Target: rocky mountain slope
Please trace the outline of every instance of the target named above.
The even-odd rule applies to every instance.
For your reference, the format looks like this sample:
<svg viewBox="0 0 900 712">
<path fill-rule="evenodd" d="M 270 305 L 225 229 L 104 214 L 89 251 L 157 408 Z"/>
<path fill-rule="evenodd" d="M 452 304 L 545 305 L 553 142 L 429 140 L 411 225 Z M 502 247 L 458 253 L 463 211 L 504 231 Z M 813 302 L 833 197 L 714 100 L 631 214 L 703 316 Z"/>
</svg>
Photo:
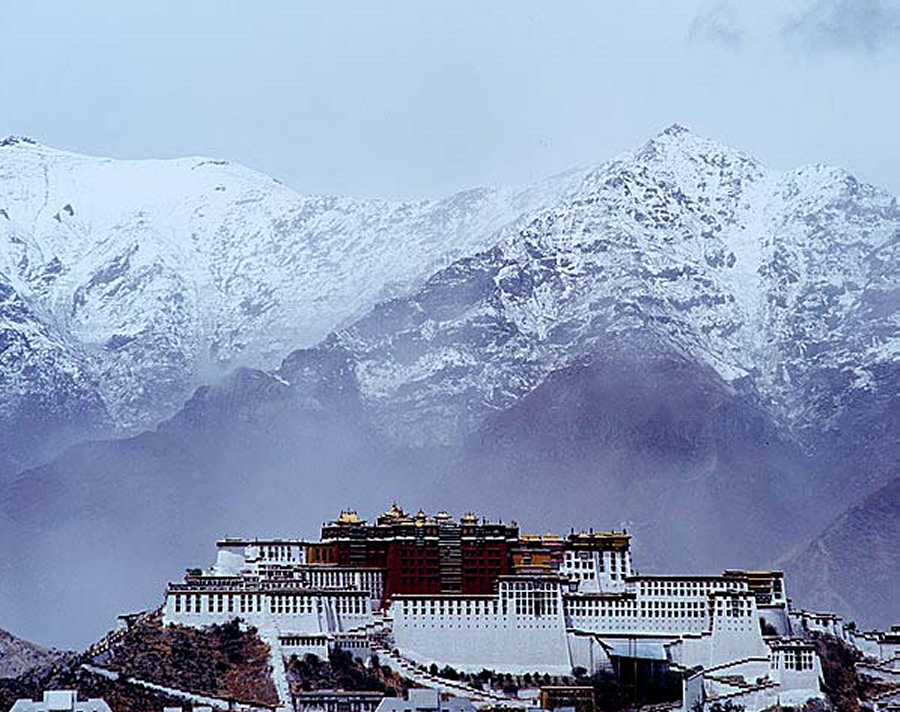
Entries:
<svg viewBox="0 0 900 712">
<path fill-rule="evenodd" d="M 291 352 L 277 370 L 242 370 L 220 385 L 200 389 L 179 413 L 154 431 L 128 440 L 87 444 L 15 480 L 0 497 L 0 534 L 30 541 L 13 568 L 27 573 L 0 585 L 0 606 L 18 621 L 48 607 L 74 585 L 120 590 L 128 605 L 148 605 L 155 592 L 138 591 L 134 571 L 176 572 L 213 537 L 226 533 L 283 534 L 306 524 L 311 535 L 323 514 L 346 505 L 375 509 L 391 494 L 435 508 L 475 508 L 489 515 L 516 516 L 529 529 L 626 526 L 638 534 L 637 562 L 644 571 L 707 571 L 730 566 L 766 566 L 838 515 L 851 492 L 861 495 L 888 481 L 900 466 L 897 297 L 900 212 L 895 198 L 839 170 L 818 166 L 783 172 L 769 170 L 752 158 L 674 126 L 631 153 L 577 175 L 558 198 L 522 216 L 520 229 L 501 232 L 488 249 L 477 249 L 327 336 L 319 345 Z M 49 582 L 36 599 L 17 596 L 30 579 L 52 581 L 44 556 L 62 545 L 71 553 L 64 587 Z M 808 592 L 793 588 L 798 603 Z"/>
<path fill-rule="evenodd" d="M 115 636 L 109 647 L 100 652 L 92 650 L 60 656 L 52 665 L 33 668 L 14 677 L 0 678 L 0 708 L 9 709 L 17 699 L 40 699 L 44 691 L 55 689 L 76 690 L 80 700 L 103 698 L 112 709 L 123 712 L 147 712 L 173 706 L 182 707 L 196 701 L 196 695 L 210 696 L 267 708 L 278 701 L 270 671 L 269 649 L 253 628 L 242 629 L 237 620 L 203 630 L 172 626 L 163 628 L 158 617 L 135 621 L 125 630 L 110 632 L 109 636 Z"/>
<path fill-rule="evenodd" d="M 834 610 L 852 618 L 859 616 L 861 628 L 875 620 L 884 628 L 900 620 L 900 607 L 896 595 L 900 588 L 900 573 L 896 564 L 900 559 L 900 478 L 896 478 L 875 492 L 855 503 L 810 542 L 785 561 L 785 568 L 793 578 L 794 586 L 806 594 L 804 604 L 813 609 Z"/>
<path fill-rule="evenodd" d="M 57 651 L 47 649 L 16 637 L 4 630 L 0 630 L 0 678 L 15 678 L 35 669 L 46 667 L 59 659 L 62 654 Z"/>
<path fill-rule="evenodd" d="M 44 447 L 72 428 L 72 439 L 104 432 L 129 432 L 154 424 L 175 411 L 194 388 L 236 365 L 273 366 L 291 349 L 315 343 L 329 331 L 386 296 L 402 292 L 454 258 L 491 243 L 493 234 L 516 225 L 519 216 L 556 199 L 578 181 L 577 172 L 521 189 L 475 189 L 440 200 L 405 202 L 298 195 L 273 179 L 232 163 L 205 158 L 129 161 L 88 157 L 48 148 L 24 137 L 0 140 L 0 423 L 15 436 L 2 440 L 7 472 L 42 458 Z"/>
<path fill-rule="evenodd" d="M 899 345 L 897 320 L 900 211 L 895 198 L 833 168 L 811 167 L 785 173 L 769 171 L 748 156 L 697 137 L 681 127 L 672 127 L 637 151 L 588 174 L 574 195 L 535 214 L 527 227 L 489 250 L 452 264 L 410 296 L 389 301 L 336 335 L 331 342 L 354 353 L 361 392 L 384 430 L 405 439 L 449 438 L 472 430 L 486 414 L 505 409 L 542 382 L 548 373 L 598 352 L 614 338 L 635 334 L 664 345 L 707 367 L 738 391 L 755 392 L 771 414 L 799 433 L 829 429 L 839 422 L 844 409 L 874 393 L 891 400 Z"/>
</svg>

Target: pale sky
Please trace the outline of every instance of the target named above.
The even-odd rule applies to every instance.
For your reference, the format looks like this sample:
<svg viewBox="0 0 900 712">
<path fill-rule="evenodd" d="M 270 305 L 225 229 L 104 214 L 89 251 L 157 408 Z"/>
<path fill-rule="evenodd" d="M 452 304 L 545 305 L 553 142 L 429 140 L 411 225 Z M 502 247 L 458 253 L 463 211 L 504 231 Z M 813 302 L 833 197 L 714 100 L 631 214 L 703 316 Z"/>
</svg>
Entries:
<svg viewBox="0 0 900 712">
<path fill-rule="evenodd" d="M 573 166 L 603 161 L 638 145 L 673 122 L 750 153 L 776 169 L 818 162 L 841 166 L 900 195 L 900 0 L 630 0 L 467 2 L 358 2 L 282 0 L 80 1 L 0 0 L 0 134 L 24 134 L 55 147 L 113 157 L 167 157 L 205 155 L 234 160 L 269 174 L 302 192 L 401 197 L 436 196 L 479 185 L 524 183 Z"/>
</svg>

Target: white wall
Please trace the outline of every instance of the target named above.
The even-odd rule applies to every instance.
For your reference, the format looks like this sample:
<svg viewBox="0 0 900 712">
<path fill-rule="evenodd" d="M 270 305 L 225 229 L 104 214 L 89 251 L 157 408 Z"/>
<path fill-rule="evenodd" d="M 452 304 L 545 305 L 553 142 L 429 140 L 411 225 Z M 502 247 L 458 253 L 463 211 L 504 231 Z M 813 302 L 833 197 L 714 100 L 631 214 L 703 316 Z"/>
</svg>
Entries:
<svg viewBox="0 0 900 712">
<path fill-rule="evenodd" d="M 302 633 L 331 633 L 351 630 L 370 623 L 373 619 L 370 599 L 364 595 L 343 595 L 337 592 L 320 594 L 302 593 L 293 594 L 268 592 L 204 591 L 189 592 L 175 590 L 168 593 L 164 609 L 164 624 L 172 623 L 195 627 L 201 627 L 240 618 L 257 628 L 273 627 L 277 630 Z"/>
<path fill-rule="evenodd" d="M 573 669 L 581 666 L 591 674 L 604 670 L 612 670 L 612 664 L 606 650 L 595 635 L 577 634 L 570 632 L 567 636 L 569 651 L 569 657 Z"/>
<path fill-rule="evenodd" d="M 403 656 L 422 664 L 448 665 L 462 671 L 477 672 L 484 668 L 513 673 L 539 672 L 558 675 L 569 674 L 572 668 L 566 636 L 560 591 L 557 584 L 500 583 L 500 593 L 493 597 L 436 597 L 427 599 L 415 597 L 395 597 L 391 604 L 394 644 Z"/>
</svg>

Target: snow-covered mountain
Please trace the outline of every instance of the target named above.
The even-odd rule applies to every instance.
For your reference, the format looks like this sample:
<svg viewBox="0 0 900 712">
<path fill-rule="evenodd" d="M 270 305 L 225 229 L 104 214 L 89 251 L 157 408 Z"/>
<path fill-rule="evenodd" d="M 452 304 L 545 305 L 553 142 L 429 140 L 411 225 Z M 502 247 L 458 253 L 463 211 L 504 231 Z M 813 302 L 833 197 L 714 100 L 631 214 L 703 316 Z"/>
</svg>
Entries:
<svg viewBox="0 0 900 712">
<path fill-rule="evenodd" d="M 836 169 L 814 166 L 787 172 L 769 171 L 754 159 L 673 126 L 639 149 L 588 173 L 577 190 L 534 214 L 525 229 L 435 274 L 419 292 L 386 302 L 332 338 L 331 344 L 354 353 L 361 393 L 384 429 L 402 438 L 425 441 L 470 432 L 487 414 L 508 408 L 552 372 L 606 348 L 611 340 L 633 332 L 652 337 L 708 368 L 736 389 L 756 391 L 772 414 L 798 432 L 834 428 L 846 405 L 876 394 L 892 396 L 900 347 L 898 315 L 900 275 L 900 209 L 895 198 Z"/>
<path fill-rule="evenodd" d="M 765 566 L 827 525 L 846 505 L 888 481 L 900 468 L 900 259 L 900 211 L 895 198 L 836 169 L 817 166 L 782 172 L 674 125 L 632 153 L 524 191 L 483 191 L 431 205 L 398 232 L 339 229 L 334 240 L 317 241 L 338 207 L 309 218 L 303 237 L 294 272 L 309 259 L 340 285 L 330 321 L 343 323 L 317 344 L 294 350 L 273 370 L 242 369 L 221 383 L 199 389 L 178 413 L 155 430 L 130 439 L 86 444 L 23 476 L 0 493 L 0 536 L 28 542 L 7 565 L 17 574 L 0 580 L 0 613 L 25 624 L 75 586 L 127 591 L 128 606 L 150 605 L 134 574 L 138 569 L 179 570 L 181 552 L 225 531 L 284 535 L 310 516 L 348 505 L 373 508 L 386 491 L 433 508 L 509 507 L 535 528 L 626 526 L 637 533 L 643 569 L 708 571 L 729 566 Z M 46 343 L 76 343 L 63 367 L 89 381 L 98 358 L 62 317 L 47 320 Z M 264 263 L 272 268 L 248 270 L 259 292 L 281 275 L 268 247 L 243 255 L 233 269 Z M 367 298 L 389 295 L 360 317 L 353 297 L 374 264 L 381 271 Z M 262 323 L 288 328 L 272 308 L 236 321 L 248 341 Z M 408 247 L 387 237 L 421 240 L 403 269 L 406 288 L 389 288 Z M 23 301 L 36 314 L 54 314 L 37 297 L 40 281 L 33 278 Z M 96 278 L 110 310 L 129 291 Z M 60 545 L 67 546 L 67 575 L 59 577 L 51 555 Z M 235 202 L 229 219 L 238 222 L 258 214 Z M 272 303 L 304 312 L 287 290 Z M 23 596 L 33 580 L 52 581 L 36 597 Z M 439 264 L 457 249 L 464 255 L 426 275 L 428 261 Z M 301 280 L 308 295 L 332 283 Z M 364 268 L 351 264 L 358 249 L 371 257 Z M 215 295 L 232 283 L 212 281 L 203 287 Z M 439 206 L 462 219 L 434 220 Z M 21 269 L 9 283 L 26 293 Z"/>
<path fill-rule="evenodd" d="M 129 161 L 87 157 L 49 148 L 24 137 L 0 140 L 0 329 L 2 334 L 0 392 L 2 425 L 20 422 L 22 411 L 39 408 L 41 418 L 88 432 L 127 432 L 151 425 L 175 411 L 194 388 L 236 365 L 272 367 L 291 349 L 315 343 L 328 332 L 387 296 L 403 292 L 454 258 L 490 244 L 496 232 L 515 227 L 520 216 L 559 198 L 580 180 L 578 171 L 521 189 L 476 189 L 441 200 L 398 202 L 298 195 L 272 178 L 226 161 L 197 158 Z"/>
</svg>

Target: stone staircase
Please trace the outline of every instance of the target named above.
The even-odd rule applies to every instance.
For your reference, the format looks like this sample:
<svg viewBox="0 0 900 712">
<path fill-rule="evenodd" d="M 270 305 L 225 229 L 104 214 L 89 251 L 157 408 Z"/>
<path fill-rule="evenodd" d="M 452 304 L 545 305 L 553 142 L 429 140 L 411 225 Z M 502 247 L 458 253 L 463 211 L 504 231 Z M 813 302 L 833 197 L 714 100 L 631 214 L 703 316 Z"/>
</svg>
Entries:
<svg viewBox="0 0 900 712">
<path fill-rule="evenodd" d="M 161 607 L 159 608 L 144 612 L 134 617 L 132 621 L 128 626 L 116 628 L 108 633 L 102 638 L 91 645 L 83 652 L 83 659 L 92 661 L 105 655 L 113 647 L 124 638 L 132 625 L 145 621 L 161 613 Z"/>
<path fill-rule="evenodd" d="M 888 684 L 900 685 L 900 669 L 896 669 L 890 663 L 882 662 L 860 661 L 855 666 L 859 673 Z"/>
<path fill-rule="evenodd" d="M 500 705 L 511 708 L 524 709 L 531 705 L 528 702 L 490 690 L 482 690 L 460 681 L 449 680 L 432 674 L 422 666 L 404 657 L 393 649 L 392 624 L 393 620 L 386 611 L 375 611 L 372 620 L 364 625 L 342 632 L 343 635 L 364 635 L 369 639 L 372 653 L 378 655 L 380 663 L 387 665 L 406 678 L 423 687 L 436 690 L 443 693 L 468 698 L 477 704 L 490 705 Z"/>
<path fill-rule="evenodd" d="M 271 671 L 271 677 L 279 699 L 278 710 L 288 712 L 293 709 L 293 704 L 284 657 L 279 638 L 279 631 L 274 627 L 258 627 L 258 634 L 261 640 L 268 645 Z"/>
<path fill-rule="evenodd" d="M 443 693 L 461 697 L 466 697 L 476 704 L 508 707 L 518 709 L 525 709 L 534 704 L 516 697 L 511 697 L 495 691 L 479 689 L 464 682 L 450 680 L 434 675 L 416 663 L 403 657 L 382 643 L 373 640 L 372 652 L 378 654 L 380 662 L 386 664 L 404 677 L 423 687 L 436 690 Z"/>
<path fill-rule="evenodd" d="M 270 708 L 231 699 L 224 699 L 168 686 L 125 675 L 119 672 L 95 665 L 85 663 L 81 665 L 80 669 L 86 672 L 109 680 L 120 681 L 170 696 L 180 698 L 194 705 L 210 706 L 215 710 L 230 710 L 236 712 L 270 712 Z"/>
<path fill-rule="evenodd" d="M 371 639 L 385 640 L 390 638 L 393 620 L 387 612 L 381 611 L 375 611 L 372 615 L 372 620 L 363 625 L 348 629 L 339 633 L 342 635 L 356 635 L 365 636 Z"/>
</svg>

